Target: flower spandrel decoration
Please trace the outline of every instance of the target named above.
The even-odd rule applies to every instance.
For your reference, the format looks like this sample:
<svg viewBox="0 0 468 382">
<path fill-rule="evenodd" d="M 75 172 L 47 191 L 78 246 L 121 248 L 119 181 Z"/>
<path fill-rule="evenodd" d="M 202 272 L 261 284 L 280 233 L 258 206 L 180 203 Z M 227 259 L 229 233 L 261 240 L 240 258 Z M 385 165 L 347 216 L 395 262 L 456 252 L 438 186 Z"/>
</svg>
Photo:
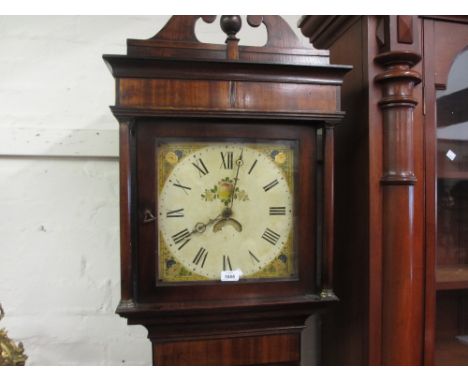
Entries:
<svg viewBox="0 0 468 382">
<path fill-rule="evenodd" d="M 235 181 L 227 176 L 221 180 L 215 185 L 210 189 L 206 189 L 202 195 L 201 193 L 201 198 L 206 201 L 211 201 L 218 200 L 222 203 L 227 207 L 231 200 L 231 196 L 234 194 L 233 198 L 240 201 L 246 201 L 250 199 L 247 194 L 244 190 L 240 190 L 239 187 L 234 188 Z"/>
<path fill-rule="evenodd" d="M 170 151 L 165 154 L 165 156 L 164 156 L 167 163 L 172 166 L 175 166 L 180 160 L 184 155 L 183 151 L 179 150 L 174 150 L 176 151 Z"/>
<path fill-rule="evenodd" d="M 277 150 L 273 150 L 270 154 L 275 163 L 279 165 L 283 165 L 285 163 L 287 159 L 287 155 L 283 152 Z"/>
</svg>

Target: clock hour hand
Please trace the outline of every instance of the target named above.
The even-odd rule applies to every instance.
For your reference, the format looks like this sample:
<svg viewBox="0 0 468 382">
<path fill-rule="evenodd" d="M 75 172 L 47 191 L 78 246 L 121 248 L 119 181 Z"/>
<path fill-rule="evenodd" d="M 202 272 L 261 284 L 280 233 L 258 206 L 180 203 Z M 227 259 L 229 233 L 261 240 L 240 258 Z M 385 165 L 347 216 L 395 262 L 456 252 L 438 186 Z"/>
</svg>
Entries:
<svg viewBox="0 0 468 382">
<path fill-rule="evenodd" d="M 222 219 L 223 219 L 223 215 L 222 213 L 213 219 L 209 219 L 207 223 L 197 222 L 194 227 L 190 234 L 198 233 L 202 234 L 201 233 L 205 232 L 206 228 L 212 224 L 213 224 Z"/>
<path fill-rule="evenodd" d="M 209 219 L 207 223 L 200 222 L 196 223 L 194 229 L 189 233 L 192 234 L 197 233 L 201 233 L 205 232 L 206 228 L 214 223 L 213 232 L 217 232 L 221 230 L 225 225 L 232 225 L 238 232 L 242 231 L 242 225 L 236 220 L 232 218 L 232 212 L 231 208 L 225 208 L 217 217 L 213 219 Z"/>
</svg>

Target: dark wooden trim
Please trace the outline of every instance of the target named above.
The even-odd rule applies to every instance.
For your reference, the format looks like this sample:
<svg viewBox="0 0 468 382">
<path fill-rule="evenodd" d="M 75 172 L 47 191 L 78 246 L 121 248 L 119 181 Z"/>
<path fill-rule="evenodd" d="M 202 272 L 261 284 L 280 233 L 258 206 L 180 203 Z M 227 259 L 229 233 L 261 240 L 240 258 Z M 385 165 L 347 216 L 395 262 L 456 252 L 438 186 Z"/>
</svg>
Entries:
<svg viewBox="0 0 468 382">
<path fill-rule="evenodd" d="M 437 124 L 438 128 L 468 121 L 468 110 L 466 106 L 466 101 L 468 98 L 468 87 L 437 99 Z"/>
<path fill-rule="evenodd" d="M 178 331 L 161 333 L 160 331 L 155 332 L 151 326 L 150 332 L 148 336 L 154 343 L 163 343 L 179 341 L 188 341 L 208 339 L 237 338 L 251 336 L 283 334 L 293 332 L 300 333 L 305 327 L 303 320 L 294 320 L 286 325 L 280 319 L 275 323 L 269 321 L 269 325 L 259 324 L 256 325 L 251 322 L 243 323 L 245 327 L 241 326 L 238 321 L 234 322 L 225 322 L 221 324 L 218 321 L 205 325 L 193 327 L 191 331 L 185 331 L 182 337 Z M 225 330 L 228 325 L 231 330 Z"/>
<path fill-rule="evenodd" d="M 129 217 L 131 224 L 131 232 L 130 241 L 132 272 L 132 291 L 133 289 L 132 297 L 136 299 L 139 294 L 138 276 L 139 272 L 139 264 L 137 260 L 138 246 L 138 214 L 137 210 L 138 206 L 138 193 L 137 164 L 137 145 L 136 134 L 137 118 L 132 118 L 131 123 L 129 126 L 129 138 L 130 160 L 130 177 L 129 179 L 131 188 L 130 199 L 129 197 L 130 205 Z"/>
<path fill-rule="evenodd" d="M 369 173 L 368 174 L 368 202 L 369 214 L 367 238 L 369 243 L 368 252 L 365 257 L 364 267 L 368 273 L 368 284 L 364 285 L 368 305 L 364 307 L 367 311 L 363 321 L 364 329 L 364 357 L 362 363 L 375 366 L 382 364 L 382 356 L 383 350 L 382 346 L 383 298 L 382 278 L 383 268 L 383 221 L 382 217 L 383 211 L 383 192 L 381 183 L 383 171 L 383 119 L 377 102 L 369 100 L 377 100 L 382 96 L 381 90 L 374 80 L 377 75 L 381 73 L 382 68 L 372 60 L 377 55 L 381 47 L 376 35 L 381 18 L 372 16 L 363 19 L 361 43 L 363 47 L 363 85 L 367 90 L 364 97 L 368 113 L 365 122 L 365 127 L 368 131 L 369 137 L 367 144 Z"/>
<path fill-rule="evenodd" d="M 454 61 L 459 54 L 468 49 L 468 42 L 461 38 L 452 38 L 448 37 L 444 39 L 434 39 L 434 49 L 441 53 L 435 56 L 435 71 L 430 75 L 434 76 L 435 85 L 437 90 L 445 90 L 450 70 Z M 433 28 L 435 36 L 443 35 L 448 36 L 454 35 L 459 36 L 466 34 L 466 23 L 452 23 L 434 20 Z"/>
<path fill-rule="evenodd" d="M 268 333 L 260 332 L 245 336 L 197 339 L 167 343 L 153 342 L 153 364 L 162 366 L 175 365 L 201 366 L 218 365 L 230 366 L 239 365 L 300 365 L 301 358 L 300 347 L 300 330 L 291 330 L 280 333 Z M 257 349 L 264 349 L 262 352 Z"/>
<path fill-rule="evenodd" d="M 323 239 L 322 274 L 322 294 L 334 296 L 333 287 L 333 269 L 334 247 L 334 160 L 334 128 L 330 125 L 325 125 L 323 129 L 323 151 L 324 155 L 323 178 L 323 228 L 322 235 Z"/>
<path fill-rule="evenodd" d="M 161 30 L 160 30 L 153 36 L 149 39 L 143 41 L 164 41 L 169 44 L 181 41 L 188 43 L 197 44 L 201 45 L 195 34 L 195 24 L 200 18 L 207 23 L 213 23 L 217 17 L 213 15 L 188 15 L 184 16 L 178 15 L 173 15 L 166 23 Z"/>
<path fill-rule="evenodd" d="M 121 298 L 125 301 L 133 299 L 133 281 L 132 250 L 132 244 L 131 235 L 132 229 L 130 215 L 131 217 L 131 201 L 132 197 L 131 176 L 131 158 L 130 127 L 133 123 L 133 120 L 122 120 L 120 123 L 119 138 L 120 142 L 119 151 L 120 182 L 120 233 L 121 269 Z"/>
<path fill-rule="evenodd" d="M 193 109 L 191 110 L 185 109 L 178 109 L 176 114 L 173 109 L 168 109 L 128 108 L 116 106 L 111 106 L 112 113 L 119 119 L 131 116 L 136 117 L 150 117 L 179 118 L 201 118 L 218 119 L 233 118 L 241 120 L 293 120 L 306 122 L 321 121 L 325 121 L 330 124 L 337 124 L 344 118 L 345 112 L 339 111 L 332 113 L 315 112 L 313 113 L 307 112 L 301 113 L 288 111 L 288 110 L 269 112 L 258 110 L 259 111 L 231 110 Z M 314 125 L 310 124 L 311 128 Z"/>
<path fill-rule="evenodd" d="M 421 15 L 420 18 L 425 19 L 431 20 L 444 21 L 453 23 L 457 23 L 468 24 L 468 16 L 456 15 Z"/>
<path fill-rule="evenodd" d="M 436 282 L 436 289 L 437 291 L 442 290 L 464 290 L 468 289 L 468 281 L 463 281 L 455 282 L 452 281 L 448 282 Z"/>
<path fill-rule="evenodd" d="M 298 25 L 304 35 L 309 38 L 311 43 L 318 49 L 329 49 L 341 35 L 347 31 L 354 23 L 358 21 L 361 16 L 335 16 L 315 15 L 313 16 L 304 16 L 299 20 Z"/>
<path fill-rule="evenodd" d="M 250 26 L 257 27 L 264 23 L 267 33 L 267 43 L 260 47 L 244 46 L 236 35 L 242 27 L 242 18 L 238 15 L 223 15 L 220 19 L 220 27 L 227 36 L 226 45 L 203 43 L 198 40 L 195 34 L 195 25 L 200 16 L 205 22 L 212 23 L 216 16 L 206 16 L 192 15 L 190 16 L 172 16 L 161 31 L 148 40 L 139 40 L 131 39 L 127 40 L 128 55 L 135 57 L 167 57 L 217 59 L 227 61 L 243 60 L 259 62 L 281 63 L 314 64 L 316 57 L 326 55 L 326 52 L 318 52 L 310 46 L 302 43 L 289 26 L 280 16 L 272 15 L 263 15 L 247 16 L 247 21 Z"/>
<path fill-rule="evenodd" d="M 267 311 L 276 309 L 285 313 L 283 309 L 291 309 L 295 307 L 300 310 L 305 309 L 306 310 L 315 305 L 322 306 L 337 300 L 330 298 L 323 298 L 318 294 L 308 293 L 310 294 L 292 296 L 285 299 L 278 297 L 261 297 L 253 299 L 240 299 L 234 300 L 228 305 L 222 300 L 198 301 L 185 301 L 168 303 L 154 302 L 138 302 L 134 300 L 119 303 L 117 313 L 132 318 L 151 318 L 152 314 L 156 313 L 162 317 L 176 314 L 187 315 L 192 314 L 199 315 L 224 314 L 229 311 L 244 312 L 249 313 L 253 307 L 261 311 Z M 277 307 L 281 305 L 281 309 Z M 230 319 L 226 316 L 225 319 Z"/>
<path fill-rule="evenodd" d="M 289 299 L 285 301 L 281 299 L 270 299 L 245 300 L 234 301 L 229 307 L 221 302 L 190 302 L 168 306 L 164 304 L 148 304 L 122 301 L 116 312 L 127 319 L 129 324 L 141 324 L 148 328 L 148 336 L 153 341 L 159 342 L 182 341 L 206 338 L 228 338 L 241 337 L 260 333 L 264 335 L 293 331 L 301 332 L 304 327 L 307 317 L 312 313 L 322 313 L 329 307 L 337 303 L 336 298 L 328 298 L 315 295 L 310 295 Z"/>
<path fill-rule="evenodd" d="M 174 57 L 196 59 L 222 60 L 228 62 L 226 55 L 227 50 L 225 44 L 195 44 L 185 41 L 161 41 L 149 40 L 127 39 L 128 51 L 128 56 L 137 57 Z M 310 60 L 316 57 L 328 57 L 327 51 L 315 50 L 308 46 L 293 47 L 281 46 L 283 47 L 273 46 L 251 46 L 239 45 L 240 61 L 247 61 L 279 64 L 288 63 L 302 65 L 307 63 L 301 60 L 307 58 Z M 274 62 L 265 60 L 261 60 L 262 55 L 253 61 L 246 53 L 271 54 L 278 54 L 288 57 L 288 56 L 299 60 L 278 60 L 278 56 Z M 180 50 L 179 54 L 175 54 L 171 51 L 172 54 L 162 54 L 161 50 L 165 48 L 175 50 Z M 145 47 L 153 49 L 152 54 L 142 56 L 142 52 L 150 52 L 140 49 Z M 159 49 L 158 53 L 155 48 Z"/>
<path fill-rule="evenodd" d="M 227 62 L 220 60 L 189 60 L 166 58 L 152 58 L 144 57 L 138 58 L 119 55 L 103 55 L 104 60 L 115 78 L 157 78 L 180 79 L 215 80 L 244 81 L 288 83 L 323 84 L 342 85 L 343 77 L 352 67 L 344 65 L 300 65 L 263 63 L 244 61 L 237 61 Z"/>
<path fill-rule="evenodd" d="M 414 16 L 397 16 L 397 25 L 398 43 L 413 44 L 414 26 Z"/>
<path fill-rule="evenodd" d="M 122 107 L 146 109 L 150 108 L 168 110 L 175 112 L 182 110 L 210 110 L 215 113 L 219 111 L 254 112 L 261 111 L 275 113 L 312 113 L 316 111 L 323 113 L 333 113 L 337 111 L 336 97 L 339 92 L 339 86 L 327 86 L 312 84 L 245 82 L 194 80 L 146 79 L 125 78 L 120 80 L 121 86 L 121 96 L 118 105 Z M 254 93 L 258 96 L 250 97 Z"/>
</svg>

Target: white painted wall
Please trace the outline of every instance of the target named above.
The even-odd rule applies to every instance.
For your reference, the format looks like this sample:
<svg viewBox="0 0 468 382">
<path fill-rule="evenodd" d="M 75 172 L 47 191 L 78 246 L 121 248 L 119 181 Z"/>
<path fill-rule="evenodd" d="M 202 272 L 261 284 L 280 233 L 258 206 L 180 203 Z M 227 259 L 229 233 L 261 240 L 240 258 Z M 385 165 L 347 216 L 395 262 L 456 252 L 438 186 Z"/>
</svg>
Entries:
<svg viewBox="0 0 468 382">
<path fill-rule="evenodd" d="M 10 337 L 23 342 L 28 356 L 28 365 L 151 365 L 151 349 L 145 328 L 127 326 L 126 321 L 114 313 L 119 300 L 118 153 L 117 123 L 107 107 L 114 103 L 114 81 L 101 58 L 103 53 L 124 54 L 126 38 L 150 38 L 167 22 L 167 16 L 57 17 L 0 17 L 0 220 L 0 301 L 7 315 L 0 325 L 8 330 Z M 196 25 L 200 40 L 210 42 L 224 42 L 216 24 Z M 263 43 L 266 37 L 265 31 L 261 32 L 259 41 L 251 27 L 239 35 L 244 44 Z M 298 16 L 286 16 L 294 29 Z"/>
</svg>

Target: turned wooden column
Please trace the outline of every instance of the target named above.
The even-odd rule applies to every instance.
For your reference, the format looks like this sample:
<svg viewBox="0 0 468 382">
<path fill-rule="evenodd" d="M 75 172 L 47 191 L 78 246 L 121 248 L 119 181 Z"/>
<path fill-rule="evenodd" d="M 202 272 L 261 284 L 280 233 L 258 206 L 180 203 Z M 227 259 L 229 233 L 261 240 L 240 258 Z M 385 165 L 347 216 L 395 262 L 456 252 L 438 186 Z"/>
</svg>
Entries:
<svg viewBox="0 0 468 382">
<path fill-rule="evenodd" d="M 416 242 L 421 239 L 416 237 L 415 222 L 414 188 L 417 181 L 414 170 L 413 113 L 417 100 L 413 96 L 413 89 L 421 80 L 420 74 L 411 69 L 422 58 L 417 53 L 408 51 L 388 51 L 376 57 L 375 61 L 385 69 L 374 79 L 381 87 L 382 97 L 378 103 L 382 113 L 383 123 L 383 174 L 381 178 L 382 196 L 382 323 L 382 365 L 421 364 L 421 356 L 423 309 L 422 287 Z"/>
<path fill-rule="evenodd" d="M 334 289 L 340 301 L 336 309 L 323 324 L 323 346 L 322 353 L 325 365 L 420 365 L 424 363 L 424 307 L 425 264 L 424 217 L 424 119 L 421 80 L 421 20 L 416 16 L 392 15 L 388 16 L 306 16 L 301 19 L 300 28 L 317 49 L 330 49 L 330 61 L 335 64 L 351 64 L 355 68 L 347 75 L 343 88 L 342 106 L 348 115 L 335 134 L 335 182 Z"/>
</svg>

